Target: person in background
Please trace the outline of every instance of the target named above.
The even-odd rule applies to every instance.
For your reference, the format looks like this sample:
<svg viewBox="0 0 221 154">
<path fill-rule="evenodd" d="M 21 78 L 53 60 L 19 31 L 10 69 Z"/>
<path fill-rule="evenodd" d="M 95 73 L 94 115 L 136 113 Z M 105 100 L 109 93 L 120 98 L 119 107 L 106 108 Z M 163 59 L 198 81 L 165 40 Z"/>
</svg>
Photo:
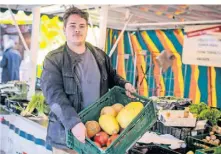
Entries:
<svg viewBox="0 0 221 154">
<path fill-rule="evenodd" d="M 73 134 L 80 142 L 85 143 L 86 131 L 85 125 L 81 121 L 78 115 L 78 113 L 94 102 L 103 95 L 111 88 L 114 86 L 119 86 L 125 88 L 128 96 L 132 98 L 131 93 L 136 92 L 135 88 L 127 81 L 120 77 L 112 67 L 110 59 L 105 52 L 85 41 L 86 39 L 88 28 L 88 13 L 85 12 L 75 7 L 69 7 L 64 14 L 63 18 L 64 24 L 64 33 L 66 37 L 66 43 L 56 50 L 49 52 L 44 61 L 43 72 L 41 78 L 41 88 L 48 104 L 51 110 L 49 114 L 49 122 L 47 132 L 46 142 L 52 145 L 54 154 L 58 154 L 77 153 L 73 150 L 69 149 L 66 145 L 66 131 L 70 130 Z"/>
<path fill-rule="evenodd" d="M 13 48 L 15 48 L 15 44 L 13 40 L 9 39 L 4 44 L 4 51 L 2 59 L 0 63 L 0 67 L 2 68 L 2 83 L 5 83 L 9 81 L 19 80 L 19 69 L 21 62 L 21 57 L 20 53 L 16 50 Z"/>
</svg>

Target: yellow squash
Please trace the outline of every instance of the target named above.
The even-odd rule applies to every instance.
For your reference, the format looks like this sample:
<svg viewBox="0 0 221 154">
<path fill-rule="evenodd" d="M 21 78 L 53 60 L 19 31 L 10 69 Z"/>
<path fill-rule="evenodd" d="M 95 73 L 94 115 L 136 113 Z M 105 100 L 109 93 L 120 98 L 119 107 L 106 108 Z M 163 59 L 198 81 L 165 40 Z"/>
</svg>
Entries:
<svg viewBox="0 0 221 154">
<path fill-rule="evenodd" d="M 120 128 L 118 123 L 115 117 L 105 114 L 107 115 L 101 115 L 99 119 L 99 124 L 102 129 L 107 133 L 110 135 L 117 134 L 119 132 Z"/>
<path fill-rule="evenodd" d="M 122 128 L 126 128 L 132 121 L 141 111 L 144 107 L 144 105 L 140 102 L 132 102 L 130 103 L 123 108 L 118 114 L 117 116 L 117 120 L 121 127 Z"/>
</svg>

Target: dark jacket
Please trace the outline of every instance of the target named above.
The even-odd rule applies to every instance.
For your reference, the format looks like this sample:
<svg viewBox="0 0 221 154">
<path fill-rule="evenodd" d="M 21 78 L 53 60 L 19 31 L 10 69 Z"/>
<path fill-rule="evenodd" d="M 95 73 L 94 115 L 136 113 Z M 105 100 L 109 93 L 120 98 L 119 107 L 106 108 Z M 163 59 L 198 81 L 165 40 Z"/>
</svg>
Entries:
<svg viewBox="0 0 221 154">
<path fill-rule="evenodd" d="M 7 49 L 3 54 L 3 57 L 1 62 L 0 63 L 0 67 L 4 68 L 2 70 L 2 83 L 6 83 L 6 82 L 15 80 L 19 80 L 19 69 L 21 62 L 21 56 L 19 52 L 18 51 L 11 48 Z"/>
<path fill-rule="evenodd" d="M 60 148 L 66 148 L 66 138 L 65 131 L 69 130 L 81 121 L 78 114 L 82 109 L 82 101 L 81 86 L 75 69 L 79 59 L 71 57 L 66 44 L 56 50 L 49 53 L 46 57 L 44 62 L 43 71 L 41 79 L 41 87 L 46 100 L 50 107 L 51 111 L 49 114 L 49 122 L 46 139 L 48 143 L 55 147 Z M 108 56 L 100 49 L 95 47 L 88 43 L 85 43 L 94 56 L 98 65 L 100 71 L 101 77 L 101 84 L 100 90 L 101 96 L 105 94 L 109 89 L 116 85 L 124 87 L 126 81 L 118 75 L 117 75 L 115 70 L 112 68 L 110 60 Z"/>
</svg>

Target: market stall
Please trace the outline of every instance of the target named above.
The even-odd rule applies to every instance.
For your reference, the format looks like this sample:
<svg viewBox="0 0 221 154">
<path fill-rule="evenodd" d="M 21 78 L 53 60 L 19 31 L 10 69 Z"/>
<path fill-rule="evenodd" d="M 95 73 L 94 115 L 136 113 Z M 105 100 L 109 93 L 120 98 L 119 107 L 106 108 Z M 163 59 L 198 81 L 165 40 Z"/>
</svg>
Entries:
<svg viewBox="0 0 221 154">
<path fill-rule="evenodd" d="M 132 100 L 125 97 L 125 92 L 116 87 L 88 108 L 81 113 L 80 117 L 85 124 L 89 121 L 93 121 L 97 131 L 87 138 L 85 146 L 78 142 L 71 133 L 67 131 L 67 145 L 81 153 L 146 153 L 150 152 L 165 153 L 191 153 L 201 150 L 220 151 L 221 110 L 221 104 L 221 74 L 220 63 L 216 57 L 220 57 L 220 40 L 221 24 L 220 16 L 221 10 L 220 6 L 188 5 L 166 5 L 158 6 L 150 5 L 94 6 L 77 6 L 91 13 L 90 25 L 92 30 L 90 34 L 96 45 L 103 49 L 111 58 L 113 66 L 121 76 L 131 82 L 137 89 L 138 95 Z M 36 67 L 37 62 L 36 58 L 40 56 L 39 64 L 42 64 L 45 55 L 53 48 L 64 42 L 64 37 L 61 31 L 62 27 L 61 17 L 64 7 L 56 5 L 52 6 L 31 6 L 24 10 L 32 9 L 33 15 L 39 22 L 39 27 L 32 25 L 32 49 L 25 45 L 26 51 L 31 50 L 31 68 L 32 73 L 29 94 L 25 89 L 17 88 L 20 84 L 13 83 L 0 86 L 2 108 L 0 113 L 1 123 L 1 140 L 6 144 L 2 144 L 1 150 L 7 153 L 51 153 L 51 146 L 45 143 L 46 130 L 48 109 L 43 97 L 35 91 L 36 78 L 41 76 L 41 65 Z M 99 138 L 96 139 L 96 134 L 102 134 L 107 137 L 105 142 L 101 142 Z M 96 36 L 94 25 L 99 27 L 100 37 Z M 207 56 L 211 58 L 209 62 L 202 53 L 212 50 Z M 101 117 L 107 114 L 113 114 L 115 118 Z M 39 43 L 35 41 L 34 36 L 40 36 Z M 15 11 L 10 12 L 9 6 L 5 6 L 11 16 Z M 21 42 L 26 44 L 20 31 Z M 49 15 L 57 13 L 58 14 L 49 19 Z M 110 128 L 105 127 L 108 120 Z M 117 134 L 110 133 L 114 130 L 117 130 Z M 114 112 L 116 103 L 118 112 Z M 192 55 L 195 59 L 187 59 Z M 195 34 L 199 37 L 192 39 Z M 200 23 L 201 27 L 194 27 Z M 205 51 L 200 47 L 204 45 Z M 25 6 L 20 6 L 21 11 Z M 110 109 L 104 109 L 107 105 Z M 16 26 L 15 17 L 13 21 Z M 134 113 L 131 108 L 136 109 Z M 121 100 L 116 100 L 118 96 Z M 40 35 L 38 33 L 40 26 Z M 88 127 L 89 131 L 92 126 Z"/>
</svg>

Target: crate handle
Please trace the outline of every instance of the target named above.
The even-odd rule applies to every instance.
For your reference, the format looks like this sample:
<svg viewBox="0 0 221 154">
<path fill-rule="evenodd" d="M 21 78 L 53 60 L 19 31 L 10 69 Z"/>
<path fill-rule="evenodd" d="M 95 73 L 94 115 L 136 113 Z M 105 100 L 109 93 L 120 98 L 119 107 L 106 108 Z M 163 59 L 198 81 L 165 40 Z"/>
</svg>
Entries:
<svg viewBox="0 0 221 154">
<path fill-rule="evenodd" d="M 142 96 L 137 93 L 131 93 L 132 95 L 138 98 L 145 99 L 143 100 L 152 101 L 150 99 L 144 96 Z"/>
</svg>

